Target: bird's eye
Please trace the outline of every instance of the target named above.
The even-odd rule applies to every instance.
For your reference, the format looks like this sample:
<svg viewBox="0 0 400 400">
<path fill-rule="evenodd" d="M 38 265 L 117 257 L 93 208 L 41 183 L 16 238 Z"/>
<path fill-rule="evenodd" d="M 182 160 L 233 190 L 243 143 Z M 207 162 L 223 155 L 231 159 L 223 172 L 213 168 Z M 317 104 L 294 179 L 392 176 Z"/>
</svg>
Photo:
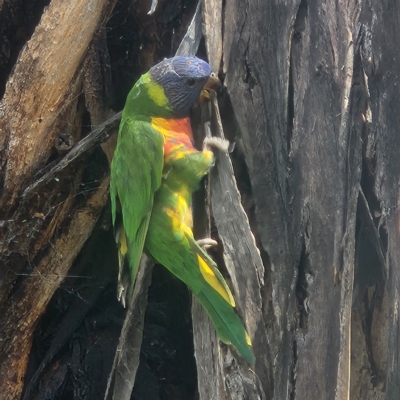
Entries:
<svg viewBox="0 0 400 400">
<path fill-rule="evenodd" d="M 190 88 L 194 86 L 196 82 L 196 80 L 192 78 L 187 78 L 189 79 L 185 79 L 185 84 Z"/>
</svg>

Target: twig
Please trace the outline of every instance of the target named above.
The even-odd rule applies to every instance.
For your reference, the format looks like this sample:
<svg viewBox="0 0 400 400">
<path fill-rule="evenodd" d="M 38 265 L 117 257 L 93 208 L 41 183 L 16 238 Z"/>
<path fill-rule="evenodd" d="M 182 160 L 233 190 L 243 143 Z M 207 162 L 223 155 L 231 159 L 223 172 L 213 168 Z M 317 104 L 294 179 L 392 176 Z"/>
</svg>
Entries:
<svg viewBox="0 0 400 400">
<path fill-rule="evenodd" d="M 116 133 L 121 117 L 121 111 L 104 122 L 99 127 L 92 131 L 74 147 L 72 149 L 64 158 L 43 176 L 26 188 L 22 195 L 24 201 L 28 200 L 40 187 L 53 179 L 65 168 L 85 154 L 109 138 L 112 134 Z"/>
</svg>

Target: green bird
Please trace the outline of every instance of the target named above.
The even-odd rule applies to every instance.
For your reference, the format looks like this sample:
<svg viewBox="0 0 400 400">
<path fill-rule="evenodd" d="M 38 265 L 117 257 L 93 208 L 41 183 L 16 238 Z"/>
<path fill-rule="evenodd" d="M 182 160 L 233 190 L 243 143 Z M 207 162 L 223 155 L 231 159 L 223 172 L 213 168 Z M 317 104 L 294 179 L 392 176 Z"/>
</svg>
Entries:
<svg viewBox="0 0 400 400">
<path fill-rule="evenodd" d="M 208 97 L 207 90 L 215 85 L 218 80 L 207 63 L 195 57 L 178 56 L 161 62 L 140 78 L 129 94 L 122 116 L 116 149 L 111 166 L 111 181 L 110 186 L 112 215 L 119 255 L 119 283 L 118 296 L 124 305 L 132 289 L 137 272 L 141 255 L 143 250 L 169 270 L 189 287 L 210 317 L 221 340 L 225 343 L 233 345 L 250 364 L 254 364 L 255 359 L 250 339 L 241 321 L 234 311 L 235 303 L 229 288 L 213 261 L 194 239 L 192 231 L 191 197 L 203 177 L 214 164 L 214 155 L 210 147 L 227 149 L 225 142 L 214 138 L 206 140 L 203 151 L 198 151 L 194 146 L 189 116 L 191 107 L 203 96 Z"/>
</svg>

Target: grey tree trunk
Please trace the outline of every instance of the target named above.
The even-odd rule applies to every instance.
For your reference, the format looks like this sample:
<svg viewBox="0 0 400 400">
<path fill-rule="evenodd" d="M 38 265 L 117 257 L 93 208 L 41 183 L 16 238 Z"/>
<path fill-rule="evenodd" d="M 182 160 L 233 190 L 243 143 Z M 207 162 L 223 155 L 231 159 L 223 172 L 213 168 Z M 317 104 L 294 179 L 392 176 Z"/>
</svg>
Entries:
<svg viewBox="0 0 400 400">
<path fill-rule="evenodd" d="M 267 334 L 268 347 L 255 347 L 259 358 L 254 372 L 261 378 L 267 398 L 284 399 L 351 399 L 399 398 L 398 336 L 399 332 L 398 309 L 399 231 L 398 191 L 399 173 L 398 99 L 399 65 L 395 43 L 399 33 L 399 5 L 374 2 L 279 2 L 233 2 L 221 9 L 220 39 L 215 41 L 215 23 L 209 27 L 213 32 L 210 54 L 220 54 L 221 58 L 211 61 L 222 68 L 241 146 L 251 185 L 255 226 L 266 271 L 264 286 L 259 287 L 263 302 L 261 313 L 267 323 L 256 330 L 256 340 Z M 272 376 L 271 380 L 263 379 L 265 364 Z"/>
<path fill-rule="evenodd" d="M 136 291 L 138 299 L 126 315 L 136 316 L 125 353 L 114 362 L 115 379 L 110 379 L 109 395 L 116 398 L 153 399 L 299 399 L 400 399 L 399 342 L 400 241 L 399 198 L 400 166 L 399 107 L 400 61 L 397 43 L 400 36 L 400 5 L 395 2 L 239 0 L 202 0 L 204 41 L 199 50 L 223 79 L 224 89 L 211 108 L 211 134 L 224 135 L 237 146 L 230 156 L 220 155 L 204 189 L 196 198 L 197 234 L 213 234 L 220 242 L 214 254 L 233 291 L 238 311 L 250 332 L 257 360 L 253 369 L 230 348 L 221 344 L 201 307 L 193 300 L 191 308 L 185 288 L 155 267 L 146 314 L 148 277 L 144 274 Z M 174 54 L 193 17 L 198 2 L 158 2 L 154 15 L 147 14 L 152 2 L 110 1 L 32 1 L 30 8 L 18 0 L 0 1 L 0 31 L 3 41 L 0 51 L 0 210 L 0 391 L 6 399 L 103 399 L 125 313 L 115 299 L 116 257 L 108 208 L 108 163 L 112 157 L 118 114 L 110 120 L 138 76 L 163 57 Z M 194 30 L 187 43 L 199 43 L 198 30 Z M 196 132 L 203 136 L 203 124 L 197 123 Z M 199 16 L 192 25 L 201 26 Z M 204 219 L 210 213 L 212 224 Z"/>
</svg>

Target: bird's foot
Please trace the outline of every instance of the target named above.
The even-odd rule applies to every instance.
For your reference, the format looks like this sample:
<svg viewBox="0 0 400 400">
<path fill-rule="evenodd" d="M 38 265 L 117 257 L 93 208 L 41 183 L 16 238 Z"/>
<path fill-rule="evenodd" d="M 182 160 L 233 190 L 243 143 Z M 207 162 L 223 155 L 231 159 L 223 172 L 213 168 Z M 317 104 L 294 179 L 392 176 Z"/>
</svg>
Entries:
<svg viewBox="0 0 400 400">
<path fill-rule="evenodd" d="M 203 239 L 197 240 L 197 244 L 201 247 L 205 249 L 207 249 L 211 247 L 217 246 L 218 244 L 218 242 L 210 238 L 205 238 Z"/>
<path fill-rule="evenodd" d="M 207 150 L 212 148 L 213 147 L 223 152 L 228 153 L 232 152 L 234 147 L 234 143 L 233 145 L 227 140 L 217 137 L 212 136 L 214 137 L 206 137 L 203 142 L 203 149 Z"/>
</svg>

